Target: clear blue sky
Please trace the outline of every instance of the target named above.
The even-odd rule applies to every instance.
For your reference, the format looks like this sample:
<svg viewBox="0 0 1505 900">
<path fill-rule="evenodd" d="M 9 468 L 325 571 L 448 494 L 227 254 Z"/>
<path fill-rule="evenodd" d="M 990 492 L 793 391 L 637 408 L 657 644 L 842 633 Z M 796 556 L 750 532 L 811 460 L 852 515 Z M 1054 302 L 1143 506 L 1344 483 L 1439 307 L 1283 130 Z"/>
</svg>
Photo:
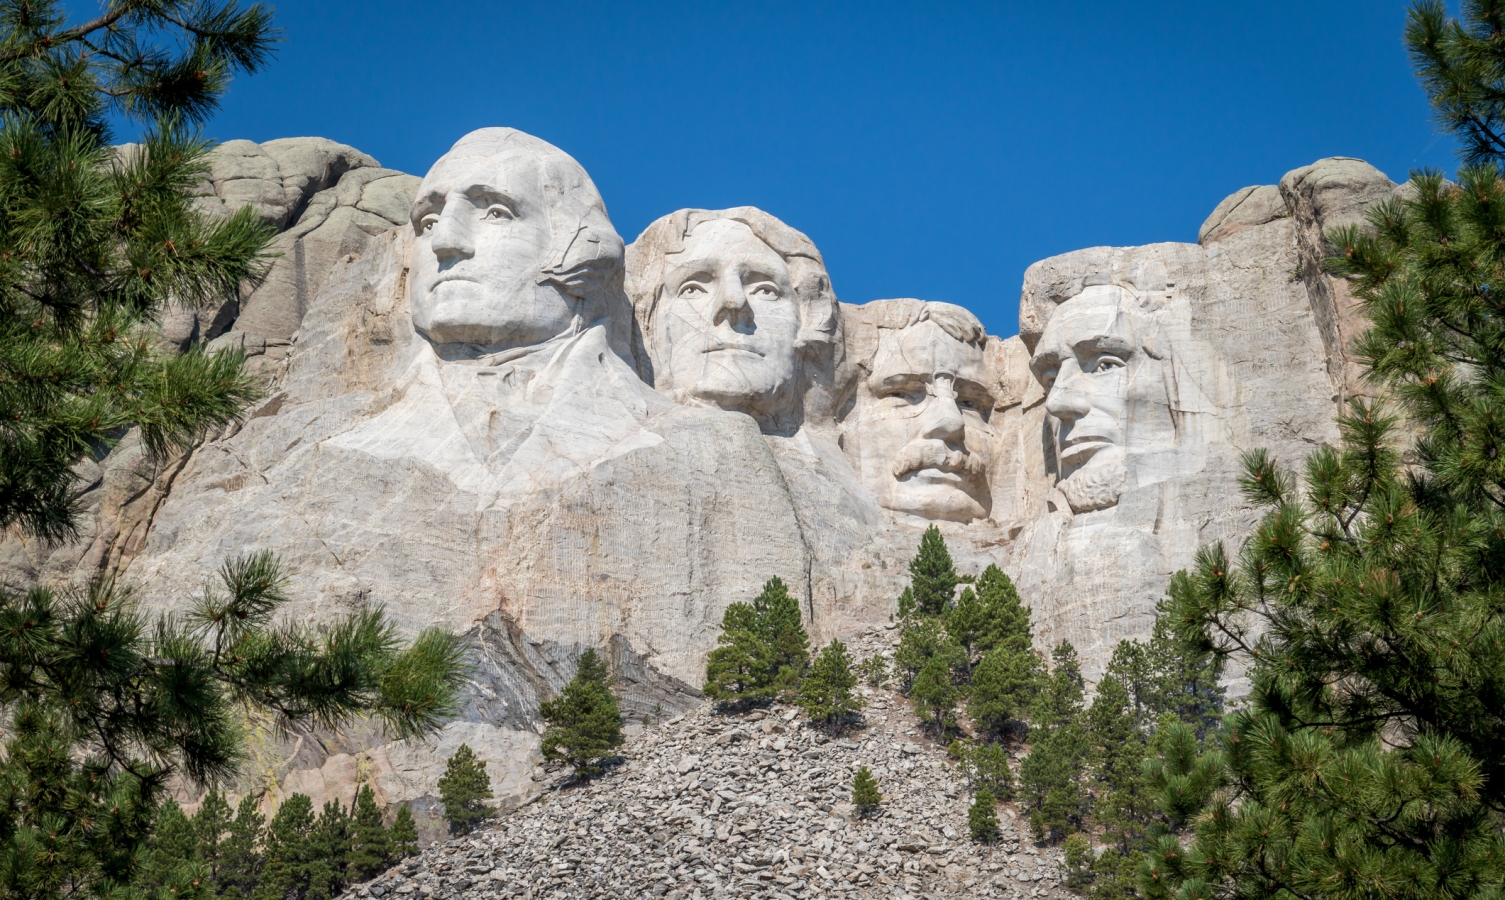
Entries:
<svg viewBox="0 0 1505 900">
<path fill-rule="evenodd" d="M 1035 259 L 1094 245 L 1195 239 L 1198 226 L 1221 198 L 1245 185 L 1276 182 L 1284 172 L 1329 155 L 1361 156 L 1399 180 L 1414 166 L 1453 167 L 1452 146 L 1437 137 L 1400 41 L 1406 4 L 1392 0 L 1259 0 L 1255 2 L 896 3 L 874 2 L 544 2 L 287 0 L 276 8 L 286 38 L 267 72 L 237 81 L 208 133 L 217 139 L 320 135 L 356 146 L 391 167 L 419 174 L 458 137 L 477 126 L 511 125 L 555 143 L 581 161 L 599 186 L 618 231 L 630 242 L 652 219 L 681 207 L 759 206 L 810 235 L 824 254 L 838 295 L 849 303 L 899 295 L 950 301 L 971 307 L 993 333 L 1014 334 L 1022 272 Z"/>
</svg>

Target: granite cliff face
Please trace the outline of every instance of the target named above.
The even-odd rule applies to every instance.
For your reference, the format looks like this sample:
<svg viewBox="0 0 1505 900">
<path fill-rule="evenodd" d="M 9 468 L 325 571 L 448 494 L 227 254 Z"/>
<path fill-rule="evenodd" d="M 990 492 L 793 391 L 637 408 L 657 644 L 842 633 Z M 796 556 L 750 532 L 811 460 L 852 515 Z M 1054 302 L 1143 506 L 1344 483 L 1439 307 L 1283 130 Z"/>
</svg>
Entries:
<svg viewBox="0 0 1505 900">
<path fill-rule="evenodd" d="M 444 758 L 463 740 L 485 757 L 499 796 L 516 800 L 536 792 L 537 707 L 564 683 L 583 648 L 603 648 L 618 675 L 628 717 L 690 708 L 724 609 L 777 574 L 803 599 L 814 638 L 847 637 L 888 622 L 921 530 L 939 524 L 963 573 L 1000 563 L 1033 609 L 1042 646 L 1073 640 L 1092 679 L 1121 638 L 1144 636 L 1169 577 L 1208 540 L 1238 540 L 1254 519 L 1237 498 L 1238 454 L 1261 445 L 1288 462 L 1335 438 L 1338 404 L 1362 387 L 1344 350 L 1359 325 L 1346 287 L 1320 271 L 1322 229 L 1352 221 L 1397 186 L 1359 160 L 1327 159 L 1224 200 L 1191 243 L 1083 250 L 1036 263 L 1025 275 L 1018 337 L 994 337 L 963 307 L 910 299 L 841 304 L 813 242 L 760 209 L 682 210 L 657 221 L 627 247 L 585 171 L 559 149 L 507 128 L 466 135 L 422 180 L 386 169 L 354 149 L 318 139 L 229 143 L 216 150 L 201 202 L 212 212 L 248 203 L 282 231 L 273 273 L 235 308 L 177 311 L 163 324 L 166 341 L 242 347 L 269 389 L 241 424 L 182 458 L 151 463 L 130 437 L 98 464 L 79 467 L 90 519 L 80 543 L 48 548 L 11 536 L 0 547 L 6 579 L 68 581 L 121 570 L 153 609 L 172 614 L 226 558 L 274 548 L 295 574 L 291 615 L 313 620 L 367 604 L 383 604 L 405 629 L 440 623 L 470 636 L 476 665 L 464 715 L 431 744 L 387 743 L 379 734 L 311 735 L 261 747 L 257 779 L 276 789 L 343 798 L 357 770 L 370 772 L 384 802 L 430 803 Z"/>
</svg>

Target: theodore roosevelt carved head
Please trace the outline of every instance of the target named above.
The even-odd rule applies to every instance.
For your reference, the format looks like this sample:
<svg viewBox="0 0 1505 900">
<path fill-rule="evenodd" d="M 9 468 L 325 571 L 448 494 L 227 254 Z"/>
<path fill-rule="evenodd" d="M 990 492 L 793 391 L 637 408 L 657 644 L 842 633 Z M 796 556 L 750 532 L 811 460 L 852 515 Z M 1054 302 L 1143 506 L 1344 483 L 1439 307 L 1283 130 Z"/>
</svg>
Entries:
<svg viewBox="0 0 1505 900">
<path fill-rule="evenodd" d="M 416 239 L 410 266 L 411 313 L 416 329 L 436 345 L 469 347 L 483 353 L 536 345 L 625 312 L 611 308 L 622 300 L 623 243 L 610 224 L 604 204 L 589 176 L 573 158 L 546 142 L 510 128 L 485 128 L 467 134 L 434 164 L 421 183 L 410 216 Z M 619 326 L 624 348 L 627 322 Z"/>
<path fill-rule="evenodd" d="M 968 311 L 953 304 L 904 299 L 876 301 L 861 308 L 876 326 L 877 339 L 872 362 L 860 365 L 853 405 L 843 429 L 843 444 L 863 481 L 877 496 L 881 507 L 927 519 L 968 522 L 988 516 L 991 506 L 988 471 L 994 437 L 990 423 L 994 404 L 984 351 L 986 336 L 981 323 Z"/>
<path fill-rule="evenodd" d="M 788 430 L 802 421 L 801 401 L 812 364 L 830 350 L 839 330 L 835 297 L 819 253 L 807 237 L 760 210 L 748 207 L 718 211 L 680 210 L 653 223 L 628 250 L 628 289 L 641 332 L 648 376 L 657 388 L 680 402 L 699 402 L 752 415 L 766 431 Z"/>
</svg>

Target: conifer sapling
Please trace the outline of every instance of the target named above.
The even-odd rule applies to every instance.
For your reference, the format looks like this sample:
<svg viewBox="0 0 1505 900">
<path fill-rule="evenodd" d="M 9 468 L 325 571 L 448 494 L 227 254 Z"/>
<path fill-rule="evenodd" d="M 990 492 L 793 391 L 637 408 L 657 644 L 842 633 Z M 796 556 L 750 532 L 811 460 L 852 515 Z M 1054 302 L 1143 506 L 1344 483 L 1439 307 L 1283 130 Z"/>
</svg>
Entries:
<svg viewBox="0 0 1505 900">
<path fill-rule="evenodd" d="M 448 759 L 445 772 L 437 782 L 451 835 L 467 834 L 492 813 L 484 802 L 493 798 L 490 780 L 483 763 L 478 760 L 467 744 L 462 743 L 453 755 Z"/>
<path fill-rule="evenodd" d="M 852 785 L 852 803 L 859 816 L 866 817 L 876 812 L 882 801 L 877 782 L 870 768 L 865 765 L 860 767 L 854 775 Z"/>
<path fill-rule="evenodd" d="M 623 743 L 622 720 L 617 701 L 611 690 L 613 679 L 604 662 L 594 649 L 587 649 L 579 658 L 575 676 L 556 699 L 541 704 L 540 712 L 548 727 L 542 741 L 542 753 L 547 760 L 566 760 L 580 777 L 589 777 L 600 772 L 599 762 Z"/>
</svg>

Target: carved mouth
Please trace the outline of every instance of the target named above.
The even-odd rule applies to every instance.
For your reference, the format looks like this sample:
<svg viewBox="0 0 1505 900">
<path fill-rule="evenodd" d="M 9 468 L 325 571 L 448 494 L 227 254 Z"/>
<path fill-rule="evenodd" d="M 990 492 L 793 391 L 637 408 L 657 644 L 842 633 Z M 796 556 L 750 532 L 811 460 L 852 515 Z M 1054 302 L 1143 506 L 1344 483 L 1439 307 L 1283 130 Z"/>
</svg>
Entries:
<svg viewBox="0 0 1505 900">
<path fill-rule="evenodd" d="M 706 355 L 719 352 L 731 352 L 740 353 L 759 358 L 763 358 L 764 354 L 746 346 L 734 344 L 722 344 L 719 343 L 708 345 L 703 352 Z"/>
<path fill-rule="evenodd" d="M 929 483 L 953 485 L 961 484 L 965 477 L 965 473 L 949 467 L 927 467 L 914 470 L 902 477 L 912 480 Z"/>
<path fill-rule="evenodd" d="M 1082 435 L 1071 437 L 1060 445 L 1059 454 L 1061 462 L 1071 462 L 1089 457 L 1100 450 L 1113 446 L 1113 441 L 1098 435 Z"/>
</svg>

